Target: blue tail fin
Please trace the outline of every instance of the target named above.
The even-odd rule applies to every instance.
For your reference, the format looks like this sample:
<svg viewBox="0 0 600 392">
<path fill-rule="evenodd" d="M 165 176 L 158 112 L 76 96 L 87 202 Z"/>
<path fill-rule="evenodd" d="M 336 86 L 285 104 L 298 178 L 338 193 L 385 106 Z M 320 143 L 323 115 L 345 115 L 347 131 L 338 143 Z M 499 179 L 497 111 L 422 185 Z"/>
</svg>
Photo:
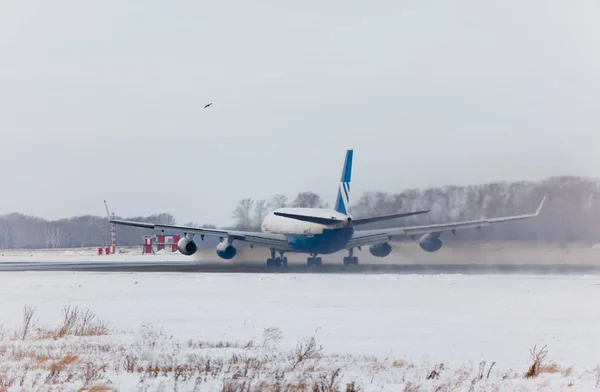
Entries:
<svg viewBox="0 0 600 392">
<path fill-rule="evenodd" d="M 339 185 L 335 207 L 336 211 L 344 214 L 348 214 L 348 207 L 350 200 L 350 187 L 352 167 L 353 150 L 347 150 L 344 164 L 342 172 L 341 181 Z"/>
</svg>

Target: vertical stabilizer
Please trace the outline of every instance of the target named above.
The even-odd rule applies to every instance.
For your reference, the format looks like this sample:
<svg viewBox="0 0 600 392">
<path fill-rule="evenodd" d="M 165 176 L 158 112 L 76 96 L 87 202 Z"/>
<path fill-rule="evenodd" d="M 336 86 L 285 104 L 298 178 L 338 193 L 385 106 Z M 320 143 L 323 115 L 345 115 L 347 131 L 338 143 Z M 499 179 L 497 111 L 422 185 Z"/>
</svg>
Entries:
<svg viewBox="0 0 600 392">
<path fill-rule="evenodd" d="M 352 170 L 353 150 L 347 150 L 344 164 L 341 177 L 341 180 L 339 184 L 337 196 L 335 204 L 335 209 L 336 211 L 344 214 L 348 214 L 348 208 L 350 200 L 350 196 L 351 174 Z"/>
</svg>

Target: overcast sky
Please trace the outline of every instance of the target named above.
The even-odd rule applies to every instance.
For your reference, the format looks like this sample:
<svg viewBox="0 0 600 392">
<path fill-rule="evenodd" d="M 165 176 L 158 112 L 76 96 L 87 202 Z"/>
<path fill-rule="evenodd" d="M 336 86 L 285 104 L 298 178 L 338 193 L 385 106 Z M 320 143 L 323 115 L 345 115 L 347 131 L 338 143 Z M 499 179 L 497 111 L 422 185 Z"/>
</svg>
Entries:
<svg viewBox="0 0 600 392">
<path fill-rule="evenodd" d="M 193 219 L 199 223 L 230 224 L 232 210 L 240 197 L 267 198 L 279 192 L 292 197 L 300 191 L 313 190 L 333 203 L 346 148 L 354 148 L 353 196 L 369 190 L 399 191 L 409 188 L 519 180 L 536 180 L 556 175 L 600 176 L 600 3 L 596 1 L 384 1 L 164 1 L 4 0 L 0 2 L 0 143 L 0 214 L 15 211 L 51 219 L 82 214 L 102 215 L 104 198 L 117 214 L 125 216 L 172 212 L 180 224 Z"/>
</svg>

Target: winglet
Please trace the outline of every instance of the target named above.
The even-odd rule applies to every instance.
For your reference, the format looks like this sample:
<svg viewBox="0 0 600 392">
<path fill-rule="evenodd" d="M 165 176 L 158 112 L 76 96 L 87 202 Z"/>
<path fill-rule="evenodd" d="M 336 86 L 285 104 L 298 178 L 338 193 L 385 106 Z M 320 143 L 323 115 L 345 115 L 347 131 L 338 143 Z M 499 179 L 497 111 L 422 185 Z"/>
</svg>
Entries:
<svg viewBox="0 0 600 392">
<path fill-rule="evenodd" d="M 544 196 L 537 210 L 536 211 L 535 216 L 539 215 L 540 212 L 547 197 L 547 195 L 544 195 Z"/>
</svg>

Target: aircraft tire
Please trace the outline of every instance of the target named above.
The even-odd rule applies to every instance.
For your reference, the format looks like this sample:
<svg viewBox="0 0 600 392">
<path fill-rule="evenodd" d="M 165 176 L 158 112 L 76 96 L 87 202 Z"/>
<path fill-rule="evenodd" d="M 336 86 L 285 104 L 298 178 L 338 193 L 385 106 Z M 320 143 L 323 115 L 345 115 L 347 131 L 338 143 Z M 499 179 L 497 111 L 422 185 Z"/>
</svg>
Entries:
<svg viewBox="0 0 600 392">
<path fill-rule="evenodd" d="M 266 263 L 267 267 L 273 267 L 274 265 L 274 260 L 270 258 L 268 259 L 267 259 Z"/>
</svg>

